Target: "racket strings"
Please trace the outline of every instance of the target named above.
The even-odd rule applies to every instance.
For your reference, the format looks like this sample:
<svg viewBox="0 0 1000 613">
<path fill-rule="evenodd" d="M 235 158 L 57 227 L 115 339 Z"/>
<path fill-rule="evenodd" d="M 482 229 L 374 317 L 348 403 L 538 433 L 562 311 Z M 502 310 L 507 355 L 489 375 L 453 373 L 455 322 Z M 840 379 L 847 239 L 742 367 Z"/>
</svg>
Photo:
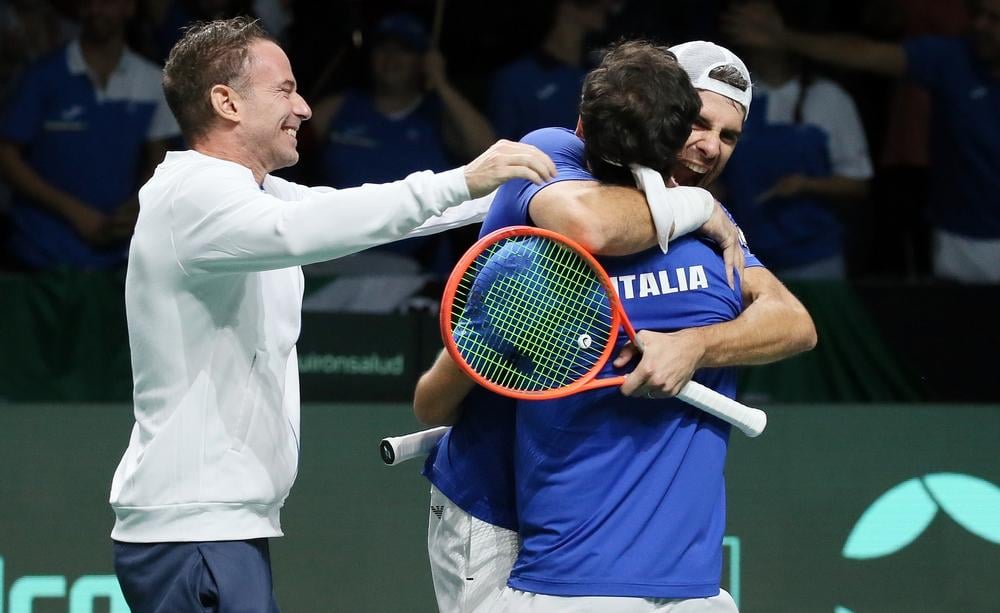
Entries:
<svg viewBox="0 0 1000 613">
<path fill-rule="evenodd" d="M 569 320 L 567 310 L 561 308 L 553 293 L 544 293 L 538 296 L 539 302 L 526 302 L 515 305 L 515 308 L 499 311 L 503 315 L 497 319 L 497 331 L 507 336 L 528 355 L 543 356 L 551 352 L 552 345 L 556 343 L 566 343 L 567 334 L 572 334 L 573 323 Z M 540 375 L 558 381 L 566 376 L 577 377 L 582 376 L 596 363 L 596 359 L 579 360 L 579 344 L 566 345 L 575 351 L 572 355 L 564 355 L 558 360 L 535 360 L 534 366 Z M 548 325 L 524 327 L 524 319 L 548 315 Z M 508 294 L 517 293 L 523 287 L 507 288 L 501 286 L 500 290 Z M 509 278 L 500 281 L 500 285 L 511 285 Z"/>
<path fill-rule="evenodd" d="M 531 337 L 517 334 L 517 331 L 501 324 L 493 333 L 483 339 L 465 337 L 465 341 L 472 340 L 474 344 L 462 343 L 471 366 L 487 378 L 503 386 L 515 389 L 552 387 L 567 377 L 556 368 L 548 366 L 551 362 L 541 355 L 539 344 L 531 342 Z M 505 351 L 496 347 L 490 338 L 511 338 L 511 346 L 517 348 L 512 351 Z M 580 374 L 587 372 L 583 367 Z M 468 356 L 470 350 L 475 353 Z M 535 378 L 525 377 L 530 374 Z"/>
<path fill-rule="evenodd" d="M 526 328 L 520 319 L 512 322 L 517 330 L 523 330 L 528 333 L 526 339 L 531 345 L 527 348 L 538 353 L 544 352 L 554 344 L 564 340 L 573 328 L 573 340 L 578 340 L 580 334 L 587 330 L 599 332 L 593 320 L 594 308 L 600 308 L 598 297 L 603 296 L 592 275 L 582 273 L 581 263 L 588 273 L 590 268 L 572 251 L 552 242 L 547 242 L 545 251 L 539 255 L 548 259 L 549 269 L 560 277 L 560 283 L 549 287 L 554 291 L 536 293 L 541 301 L 539 308 L 552 316 L 549 325 Z M 577 341 L 569 345 L 572 353 L 563 355 L 562 364 L 555 364 L 549 369 L 553 375 L 565 370 L 574 373 L 576 377 L 582 376 L 591 369 L 597 360 L 597 356 L 580 356 L 583 349 Z M 535 314 L 522 304 L 514 315 L 529 317 Z M 607 339 L 607 335 L 598 338 L 599 345 L 603 346 Z M 568 288 L 576 290 L 583 288 L 587 291 L 564 291 Z M 559 306 L 571 306 L 573 311 Z M 582 371 L 576 372 L 582 364 Z M 519 277 L 512 277 L 503 280 L 515 279 Z M 588 302 L 582 303 L 581 298 Z"/>
<path fill-rule="evenodd" d="M 500 241 L 483 252 L 466 271 L 456 289 L 451 316 L 454 339 L 467 364 L 483 377 L 498 385 L 516 390 L 538 390 L 562 387 L 584 376 L 593 369 L 612 335 L 612 314 L 607 292 L 587 262 L 573 250 L 552 240 L 522 236 Z"/>
</svg>

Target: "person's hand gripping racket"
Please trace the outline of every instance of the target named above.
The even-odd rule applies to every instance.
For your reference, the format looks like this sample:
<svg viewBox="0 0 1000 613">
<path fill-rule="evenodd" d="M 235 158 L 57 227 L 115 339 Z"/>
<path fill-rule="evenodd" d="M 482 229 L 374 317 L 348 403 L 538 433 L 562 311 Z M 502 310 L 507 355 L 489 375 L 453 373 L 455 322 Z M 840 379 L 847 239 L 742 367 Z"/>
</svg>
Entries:
<svg viewBox="0 0 1000 613">
<path fill-rule="evenodd" d="M 677 364 L 679 376 L 664 378 L 651 366 L 666 358 L 656 336 L 643 334 L 650 344 L 647 363 L 634 379 L 621 376 L 597 377 L 612 354 L 620 327 L 635 345 L 637 336 L 605 271 L 596 260 L 577 243 L 552 231 L 517 225 L 490 233 L 470 248 L 455 267 L 446 285 L 440 313 L 441 336 L 451 357 L 473 380 L 496 393 L 519 399 L 538 400 L 559 398 L 581 391 L 603 387 L 628 385 L 623 391 L 656 394 L 652 387 L 659 385 L 660 392 L 677 398 L 737 427 L 748 436 L 759 436 L 766 424 L 766 415 L 689 379 L 697 360 L 697 352 L 684 351 L 689 357 Z M 628 353 L 618 355 L 623 364 L 628 363 Z"/>
<path fill-rule="evenodd" d="M 696 370 L 701 367 L 700 360 L 704 353 L 704 346 L 699 339 L 700 331 L 696 328 L 669 333 L 661 333 L 643 330 L 637 332 L 636 341 L 627 343 L 615 358 L 612 364 L 617 368 L 623 368 L 638 357 L 639 361 L 633 370 L 629 373 L 620 389 L 624 395 L 654 399 L 676 396 L 692 378 Z"/>
</svg>

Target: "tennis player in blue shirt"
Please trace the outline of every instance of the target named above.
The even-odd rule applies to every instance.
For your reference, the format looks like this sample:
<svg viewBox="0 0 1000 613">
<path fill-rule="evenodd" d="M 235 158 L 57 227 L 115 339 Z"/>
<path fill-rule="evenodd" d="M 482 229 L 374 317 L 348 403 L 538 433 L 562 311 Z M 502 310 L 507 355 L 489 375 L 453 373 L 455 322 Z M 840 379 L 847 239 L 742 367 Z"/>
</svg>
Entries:
<svg viewBox="0 0 1000 613">
<path fill-rule="evenodd" d="M 540 595 L 571 597 L 618 596 L 593 610 L 658 611 L 658 604 L 645 599 L 679 599 L 720 600 L 704 610 L 735 611 L 731 598 L 719 590 L 725 515 L 724 467 L 729 426 L 675 399 L 626 396 L 614 389 L 601 389 L 550 401 L 518 402 L 515 423 L 514 467 L 521 550 L 510 577 L 507 607 L 537 607 Z M 655 247 L 630 256 L 601 258 L 635 327 L 664 333 L 734 320 L 744 308 L 740 289 L 728 286 L 723 260 L 708 241 L 689 235 L 673 242 L 667 255 Z M 554 158 L 562 180 L 593 180 L 589 172 L 578 168 L 585 158 L 583 141 L 566 129 L 545 129 L 524 138 Z M 483 230 L 532 223 L 529 204 L 538 191 L 522 184 L 499 191 Z M 694 378 L 731 398 L 736 392 L 735 371 L 703 368 Z M 578 605 L 554 597 L 544 610 L 565 610 Z M 619 360 L 605 368 L 603 375 L 624 373 L 631 369 Z M 649 385 L 641 394 L 656 397 L 659 391 Z M 748 266 L 760 265 L 748 252 Z"/>
<path fill-rule="evenodd" d="M 634 255 L 602 258 L 635 325 L 646 351 L 622 392 L 600 390 L 557 401 L 518 403 L 513 463 L 517 479 L 481 479 L 480 467 L 507 461 L 514 421 L 512 411 L 480 411 L 473 397 L 458 405 L 470 384 L 444 356 L 421 380 L 414 403 L 419 417 L 433 423 L 459 422 L 429 460 L 426 472 L 436 486 L 449 481 L 441 474 L 457 470 L 449 482 L 465 484 L 437 507 L 457 517 L 468 511 L 472 524 L 491 522 L 469 499 L 492 500 L 497 507 L 517 500 L 516 516 L 523 545 L 501 605 L 517 611 L 529 606 L 547 610 L 656 610 L 667 601 L 676 610 L 735 611 L 733 601 L 719 589 L 724 511 L 723 467 L 729 427 L 674 400 L 637 400 L 634 396 L 671 397 L 699 367 L 770 361 L 806 349 L 816 341 L 810 319 L 795 299 L 750 255 L 742 282 L 729 283 L 725 264 L 713 245 L 695 237 L 675 240 L 665 256 L 648 237 L 632 236 Z M 565 228 L 566 220 L 586 219 L 614 239 L 615 227 L 649 226 L 649 213 L 632 223 L 630 205 L 597 207 L 588 214 L 581 190 L 594 189 L 596 173 L 614 182 L 623 179 L 620 171 L 600 147 L 614 126 L 604 122 L 584 140 L 567 130 L 541 130 L 526 137 L 556 160 L 560 180 L 535 191 L 520 183 L 499 191 L 482 232 L 513 224 L 540 225 L 586 240 L 593 228 Z M 744 78 L 742 90 L 708 75 L 721 66 L 732 66 L 737 76 L 747 72 L 735 56 L 708 42 L 677 48 L 680 61 L 698 89 L 702 104 L 692 134 L 676 146 L 669 160 L 639 160 L 668 174 L 676 157 L 685 164 L 678 173 L 692 183 L 706 183 L 719 174 L 736 142 L 749 100 L 749 80 Z M 466 547 L 472 567 L 487 571 L 464 578 L 466 591 L 477 581 L 494 585 L 511 555 L 509 538 L 501 555 L 490 554 L 490 539 Z M 732 396 L 736 384 L 731 371 L 702 370 L 698 380 Z M 497 602 L 455 598 L 449 610 L 487 610 Z M 602 105 L 589 105 L 586 86 L 578 134 L 588 133 L 588 121 Z M 627 347 L 612 368 L 621 371 L 636 353 Z M 626 243 L 608 239 L 594 251 L 614 252 Z M 607 74 L 597 72 L 587 85 L 599 88 Z M 432 512 L 430 540 L 434 560 L 435 516 Z M 468 457 L 455 461 L 462 440 Z M 749 322 L 758 334 L 745 334 Z M 435 572 L 436 588 L 445 583 Z"/>
</svg>

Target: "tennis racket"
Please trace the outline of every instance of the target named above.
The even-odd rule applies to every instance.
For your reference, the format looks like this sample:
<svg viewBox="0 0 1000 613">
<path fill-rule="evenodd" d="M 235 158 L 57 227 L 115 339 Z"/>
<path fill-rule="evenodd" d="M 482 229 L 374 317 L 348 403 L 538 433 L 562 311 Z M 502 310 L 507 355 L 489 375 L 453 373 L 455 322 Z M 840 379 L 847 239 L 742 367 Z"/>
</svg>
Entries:
<svg viewBox="0 0 1000 613">
<path fill-rule="evenodd" d="M 386 465 L 395 465 L 427 454 L 449 429 L 448 425 L 433 428 L 409 434 L 395 437 L 387 437 L 381 440 L 379 447 L 380 456 Z"/>
<path fill-rule="evenodd" d="M 621 326 L 635 344 L 636 334 L 605 271 L 592 255 L 575 242 L 552 231 L 526 226 L 515 226 L 495 231 L 479 240 L 464 255 L 449 277 L 442 302 L 440 322 L 445 347 L 458 365 L 478 383 L 495 392 L 512 398 L 534 400 L 559 398 L 585 390 L 624 384 L 625 376 L 595 378 L 611 355 Z M 735 426 L 750 438 L 759 435 L 766 427 L 766 413 L 742 404 L 691 380 L 677 395 L 679 399 Z"/>
</svg>

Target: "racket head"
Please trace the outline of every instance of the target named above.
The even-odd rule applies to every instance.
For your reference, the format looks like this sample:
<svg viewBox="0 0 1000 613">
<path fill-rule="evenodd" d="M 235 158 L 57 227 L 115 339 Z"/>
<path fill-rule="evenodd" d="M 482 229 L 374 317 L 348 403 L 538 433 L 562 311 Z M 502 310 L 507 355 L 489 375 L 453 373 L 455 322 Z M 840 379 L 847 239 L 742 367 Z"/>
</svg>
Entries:
<svg viewBox="0 0 1000 613">
<path fill-rule="evenodd" d="M 588 387 L 611 355 L 621 324 L 630 330 L 611 282 L 599 263 L 581 245 L 553 231 L 529 226 L 511 226 L 486 235 L 467 250 L 450 275 L 444 291 L 440 313 L 440 326 L 444 345 L 454 361 L 479 384 L 496 393 L 513 398 L 537 400 L 565 397 Z"/>
</svg>

